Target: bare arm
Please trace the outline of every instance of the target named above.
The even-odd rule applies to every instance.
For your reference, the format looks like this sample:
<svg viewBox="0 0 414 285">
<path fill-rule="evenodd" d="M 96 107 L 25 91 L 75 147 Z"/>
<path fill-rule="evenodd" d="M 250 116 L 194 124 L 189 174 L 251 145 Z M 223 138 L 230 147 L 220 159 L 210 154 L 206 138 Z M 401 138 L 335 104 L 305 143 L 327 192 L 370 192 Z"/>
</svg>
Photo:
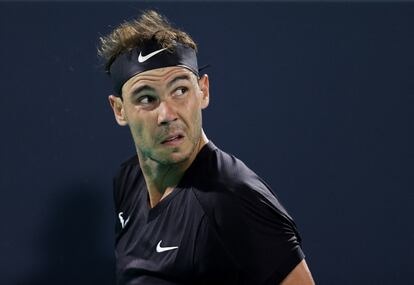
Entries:
<svg viewBox="0 0 414 285">
<path fill-rule="evenodd" d="M 315 283 L 305 260 L 303 259 L 287 276 L 280 284 L 281 285 L 314 285 Z"/>
</svg>

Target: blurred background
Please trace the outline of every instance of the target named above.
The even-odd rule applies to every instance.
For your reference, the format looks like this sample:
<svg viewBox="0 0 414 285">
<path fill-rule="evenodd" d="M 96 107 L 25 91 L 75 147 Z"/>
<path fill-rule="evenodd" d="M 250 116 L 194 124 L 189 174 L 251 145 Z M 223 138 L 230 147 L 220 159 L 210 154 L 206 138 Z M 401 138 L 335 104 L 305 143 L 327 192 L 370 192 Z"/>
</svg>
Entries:
<svg viewBox="0 0 414 285">
<path fill-rule="evenodd" d="M 114 259 L 113 252 L 115 216 L 112 201 L 112 178 L 120 163 L 135 153 L 129 130 L 116 124 L 107 100 L 112 88 L 96 55 L 97 40 L 123 21 L 133 18 L 143 9 L 152 8 L 167 16 L 174 24 L 192 35 L 199 46 L 199 65 L 210 64 L 211 104 L 203 113 L 205 133 L 218 147 L 237 156 L 267 181 L 294 218 L 301 232 L 308 264 L 318 284 L 412 284 L 413 252 L 413 188 L 414 26 L 414 4 L 407 2 L 305 2 L 57 2 L 0 2 L 0 80 L 1 84 L 0 197 L 0 284 L 114 284 Z"/>
</svg>

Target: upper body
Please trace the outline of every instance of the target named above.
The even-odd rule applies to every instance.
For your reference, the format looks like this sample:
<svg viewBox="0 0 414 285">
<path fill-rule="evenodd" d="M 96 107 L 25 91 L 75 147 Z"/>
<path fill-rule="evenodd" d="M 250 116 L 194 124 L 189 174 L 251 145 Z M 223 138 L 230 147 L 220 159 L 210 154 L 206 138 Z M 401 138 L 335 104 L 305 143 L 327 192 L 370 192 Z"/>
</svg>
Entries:
<svg viewBox="0 0 414 285">
<path fill-rule="evenodd" d="M 129 126 L 137 153 L 136 158 L 125 164 L 117 179 L 115 192 L 117 211 L 122 229 L 118 232 L 116 250 L 120 284 L 279 284 L 314 284 L 300 248 L 300 238 L 292 220 L 263 181 L 241 162 L 219 150 L 209 141 L 202 128 L 202 112 L 209 104 L 209 80 L 207 75 L 200 76 L 197 64 L 195 43 L 187 34 L 171 27 L 167 21 L 154 11 L 143 13 L 140 19 L 124 23 L 103 39 L 100 52 L 107 60 L 107 70 L 113 80 L 116 94 L 108 98 L 119 126 Z M 169 241 L 180 244 L 175 246 L 164 245 L 162 234 L 167 234 Z"/>
<path fill-rule="evenodd" d="M 148 191 L 136 156 L 123 163 L 114 183 L 114 193 L 116 209 L 118 216 L 116 240 L 117 274 L 119 284 L 257 284 L 279 284 L 304 258 L 301 246 L 301 239 L 293 221 L 266 183 L 237 158 L 222 151 L 210 141 L 201 150 L 172 193 L 151 209 L 148 205 Z"/>
</svg>

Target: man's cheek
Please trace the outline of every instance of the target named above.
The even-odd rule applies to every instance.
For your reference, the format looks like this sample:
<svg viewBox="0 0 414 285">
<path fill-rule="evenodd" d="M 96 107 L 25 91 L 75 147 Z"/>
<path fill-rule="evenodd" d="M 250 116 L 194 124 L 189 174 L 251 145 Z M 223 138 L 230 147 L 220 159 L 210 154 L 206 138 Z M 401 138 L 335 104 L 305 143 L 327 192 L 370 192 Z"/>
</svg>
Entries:
<svg viewBox="0 0 414 285">
<path fill-rule="evenodd" d="M 142 141 L 143 133 L 143 129 L 140 125 L 134 124 L 130 124 L 131 132 L 135 141 L 138 143 L 140 143 Z"/>
</svg>

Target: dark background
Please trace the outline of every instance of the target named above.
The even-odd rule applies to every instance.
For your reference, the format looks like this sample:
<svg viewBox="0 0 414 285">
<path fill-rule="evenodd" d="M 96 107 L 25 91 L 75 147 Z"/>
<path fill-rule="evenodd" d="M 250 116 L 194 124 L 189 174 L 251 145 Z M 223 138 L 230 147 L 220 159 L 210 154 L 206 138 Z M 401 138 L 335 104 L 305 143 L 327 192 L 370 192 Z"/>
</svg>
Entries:
<svg viewBox="0 0 414 285">
<path fill-rule="evenodd" d="M 211 84 L 211 105 L 204 112 L 204 127 L 208 137 L 219 147 L 239 157 L 269 183 L 295 219 L 301 232 L 308 264 L 318 284 L 412 284 L 413 252 L 413 184 L 414 7 L 412 3 L 172 3 L 0 3 L 0 77 L 1 83 L 0 198 L 0 284 L 114 284 L 112 177 L 120 162 L 135 153 L 128 129 L 117 127 L 107 101 L 112 88 L 95 54 L 98 38 L 126 19 L 131 19 L 143 8 L 156 8 L 178 26 L 191 34 L 199 45 L 199 63 L 213 65 L 207 71 Z"/>
</svg>

